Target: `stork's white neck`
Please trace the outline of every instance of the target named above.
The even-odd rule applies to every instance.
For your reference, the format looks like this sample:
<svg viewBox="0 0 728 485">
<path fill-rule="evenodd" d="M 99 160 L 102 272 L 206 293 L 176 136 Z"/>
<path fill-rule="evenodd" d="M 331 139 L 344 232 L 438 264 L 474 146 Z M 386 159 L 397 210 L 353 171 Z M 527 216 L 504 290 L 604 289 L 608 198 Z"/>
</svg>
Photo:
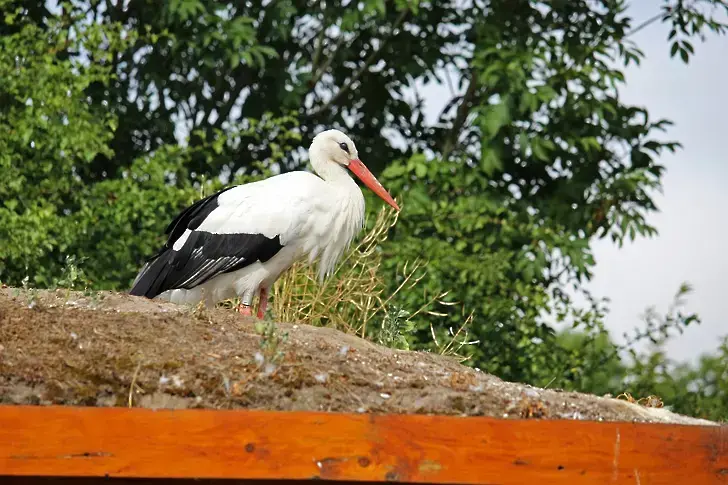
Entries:
<svg viewBox="0 0 728 485">
<path fill-rule="evenodd" d="M 340 256 L 363 226 L 365 211 L 365 201 L 361 190 L 346 168 L 338 163 L 329 160 L 322 150 L 312 149 L 310 153 L 310 160 L 313 169 L 333 190 L 338 200 L 337 209 L 334 213 L 329 234 L 331 239 L 323 252 L 319 254 L 320 258 L 319 276 L 322 278 L 333 270 Z"/>
</svg>

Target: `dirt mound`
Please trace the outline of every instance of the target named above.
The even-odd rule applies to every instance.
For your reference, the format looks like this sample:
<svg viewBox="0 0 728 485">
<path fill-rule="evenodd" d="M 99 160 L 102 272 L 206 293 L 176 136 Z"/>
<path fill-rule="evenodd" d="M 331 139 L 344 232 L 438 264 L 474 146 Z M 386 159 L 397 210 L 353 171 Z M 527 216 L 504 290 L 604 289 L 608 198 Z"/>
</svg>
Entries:
<svg viewBox="0 0 728 485">
<path fill-rule="evenodd" d="M 663 409 L 647 408 L 621 400 L 542 389 L 503 381 L 436 354 L 391 350 L 331 329 L 283 323 L 262 326 L 231 311 L 194 309 L 106 291 L 87 295 L 74 292 L 25 291 L 7 288 L 0 291 L 0 404 L 52 404 L 98 406 L 134 406 L 154 408 L 247 408 L 281 410 L 316 410 L 348 412 L 417 413 L 594 420 L 626 420 L 696 424 L 713 424 L 676 415 Z"/>
</svg>

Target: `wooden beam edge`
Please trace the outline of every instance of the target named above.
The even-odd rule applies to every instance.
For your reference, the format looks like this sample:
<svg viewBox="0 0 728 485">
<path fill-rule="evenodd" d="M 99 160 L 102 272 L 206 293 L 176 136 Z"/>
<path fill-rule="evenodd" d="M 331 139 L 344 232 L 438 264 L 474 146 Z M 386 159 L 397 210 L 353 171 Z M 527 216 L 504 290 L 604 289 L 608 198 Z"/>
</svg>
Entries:
<svg viewBox="0 0 728 485">
<path fill-rule="evenodd" d="M 318 479 L 342 481 L 462 484 L 619 484 L 728 483 L 728 426 L 703 426 L 555 420 L 510 420 L 479 417 L 458 417 L 419 415 L 387 415 L 241 410 L 167 410 L 50 406 L 0 406 L 0 477 L 88 477 L 177 479 L 302 480 Z"/>
</svg>

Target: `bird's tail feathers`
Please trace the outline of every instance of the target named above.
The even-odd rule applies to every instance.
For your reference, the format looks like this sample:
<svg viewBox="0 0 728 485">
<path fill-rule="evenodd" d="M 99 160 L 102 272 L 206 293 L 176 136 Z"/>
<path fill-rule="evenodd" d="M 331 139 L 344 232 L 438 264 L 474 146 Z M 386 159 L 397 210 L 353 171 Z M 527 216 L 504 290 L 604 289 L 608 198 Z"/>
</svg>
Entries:
<svg viewBox="0 0 728 485">
<path fill-rule="evenodd" d="M 146 262 L 135 279 L 129 292 L 130 295 L 139 296 L 144 296 L 151 299 L 161 293 L 160 289 L 169 273 L 172 270 L 171 259 L 173 255 L 170 250 L 162 252 L 152 259 Z"/>
</svg>

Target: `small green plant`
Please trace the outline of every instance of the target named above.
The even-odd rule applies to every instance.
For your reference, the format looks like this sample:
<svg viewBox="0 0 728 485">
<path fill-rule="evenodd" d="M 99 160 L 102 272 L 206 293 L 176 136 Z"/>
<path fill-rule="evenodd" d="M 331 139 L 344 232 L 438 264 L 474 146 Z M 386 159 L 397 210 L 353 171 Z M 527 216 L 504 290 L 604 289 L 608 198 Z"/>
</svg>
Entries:
<svg viewBox="0 0 728 485">
<path fill-rule="evenodd" d="M 26 275 L 21 281 L 21 285 L 22 289 L 17 287 L 13 290 L 13 296 L 16 298 L 20 296 L 22 292 L 26 292 L 28 288 L 29 284 L 29 277 L 26 273 Z"/>
<path fill-rule="evenodd" d="M 33 288 L 30 284 L 30 278 L 27 274 L 21 281 L 22 287 L 22 292 L 27 299 L 28 304 L 28 308 L 35 308 L 38 302 L 38 298 L 37 289 Z M 17 298 L 21 293 L 20 289 L 16 288 L 13 295 Z"/>
<path fill-rule="evenodd" d="M 395 307 L 386 313 L 382 319 L 379 331 L 374 333 L 374 340 L 381 345 L 388 347 L 405 350 L 409 350 L 409 343 L 406 337 L 414 331 L 414 323 L 408 319 L 411 313 L 399 308 Z"/>
<path fill-rule="evenodd" d="M 80 266 L 80 265 L 89 258 L 84 257 L 78 258 L 73 255 L 66 255 L 63 268 L 62 269 L 61 278 L 57 280 L 56 285 L 59 288 L 63 288 L 67 291 L 65 297 L 67 300 L 70 296 L 70 292 L 76 289 L 78 283 L 83 283 L 84 289 L 88 287 L 88 285 L 84 274 Z"/>
<path fill-rule="evenodd" d="M 281 361 L 285 353 L 282 348 L 287 342 L 289 337 L 288 332 L 279 333 L 276 324 L 272 321 L 258 321 L 255 325 L 255 331 L 261 336 L 260 345 L 260 356 L 256 356 L 259 365 L 266 363 L 276 365 Z"/>
<path fill-rule="evenodd" d="M 189 307 L 190 316 L 191 315 L 197 319 L 205 322 L 212 325 L 212 319 L 208 308 L 202 300 L 195 305 Z"/>
</svg>

